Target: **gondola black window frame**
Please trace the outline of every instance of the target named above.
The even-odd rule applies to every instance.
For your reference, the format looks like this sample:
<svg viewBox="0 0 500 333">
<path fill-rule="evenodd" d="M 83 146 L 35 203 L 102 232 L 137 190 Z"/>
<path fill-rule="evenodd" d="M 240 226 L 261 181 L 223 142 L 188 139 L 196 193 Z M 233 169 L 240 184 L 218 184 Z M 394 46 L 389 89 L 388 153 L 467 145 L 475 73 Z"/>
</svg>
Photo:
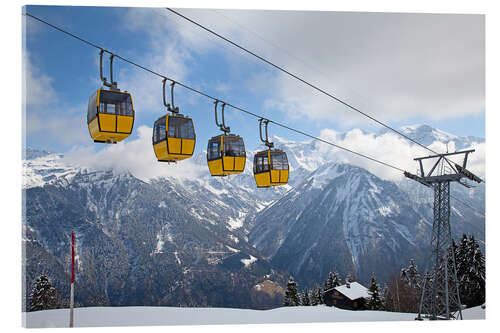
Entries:
<svg viewBox="0 0 500 333">
<path fill-rule="evenodd" d="M 285 153 L 283 152 L 277 152 L 271 151 L 271 162 L 272 170 L 288 170 L 289 168 L 287 157 Z"/>
<path fill-rule="evenodd" d="M 224 154 L 225 156 L 232 157 L 246 157 L 246 153 L 243 139 L 240 137 L 224 137 L 224 142 L 223 140 L 224 148 L 223 146 Z M 229 153 L 230 151 L 234 153 L 230 154 Z"/>
<path fill-rule="evenodd" d="M 260 173 L 269 172 L 269 165 L 268 158 L 267 154 L 265 155 L 256 155 L 255 159 L 254 168 L 254 173 Z"/>
<path fill-rule="evenodd" d="M 98 111 L 97 106 L 97 92 L 90 97 L 88 107 L 88 111 L 87 120 L 89 124 L 93 119 L 95 119 L 97 116 Z"/>
<path fill-rule="evenodd" d="M 155 122 L 154 131 L 154 141 L 153 139 L 154 144 L 166 140 L 166 117 L 164 116 L 160 118 Z"/>
<path fill-rule="evenodd" d="M 209 161 L 216 160 L 221 158 L 220 142 L 220 138 L 216 139 L 218 140 L 210 140 L 208 144 L 207 151 L 207 160 Z"/>
</svg>

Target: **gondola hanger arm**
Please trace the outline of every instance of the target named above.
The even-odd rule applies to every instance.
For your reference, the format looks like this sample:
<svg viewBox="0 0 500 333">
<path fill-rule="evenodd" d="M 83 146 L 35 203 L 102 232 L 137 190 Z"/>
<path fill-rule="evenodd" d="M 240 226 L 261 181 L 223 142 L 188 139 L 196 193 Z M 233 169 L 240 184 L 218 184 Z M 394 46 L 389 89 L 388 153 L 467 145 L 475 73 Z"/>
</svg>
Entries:
<svg viewBox="0 0 500 333">
<path fill-rule="evenodd" d="M 174 87 L 176 82 L 165 77 L 164 77 L 162 82 L 163 84 L 163 103 L 165 107 L 167 107 L 168 112 L 177 113 L 179 112 L 179 108 L 174 106 Z M 165 91 L 166 85 L 166 81 L 169 80 L 172 82 L 171 85 L 171 103 L 167 103 L 166 93 Z"/>
<path fill-rule="evenodd" d="M 268 139 L 268 126 L 269 120 L 264 118 L 260 118 L 259 121 L 259 132 L 261 141 L 270 149 L 274 147 L 274 143 L 270 142 Z M 264 122 L 265 130 L 265 139 L 263 138 L 262 131 L 262 125 Z"/>
<path fill-rule="evenodd" d="M 219 123 L 218 120 L 217 109 L 218 103 L 221 101 L 217 100 L 214 103 L 215 107 L 214 105 L 215 120 L 216 124 L 220 129 L 222 131 L 226 134 L 230 132 L 230 127 L 229 127 L 225 125 L 224 110 L 226 104 L 224 101 L 222 105 L 221 115 L 222 119 L 222 123 Z"/>
<path fill-rule="evenodd" d="M 99 61 L 100 67 L 100 78 L 103 83 L 103 85 L 112 89 L 113 90 L 118 90 L 117 85 L 117 81 L 116 83 L 113 79 L 113 60 L 115 55 L 112 53 L 108 51 L 101 48 L 99 53 L 100 59 L 100 63 Z M 106 77 L 103 76 L 103 55 L 105 52 L 110 54 L 109 62 L 110 82 L 108 82 Z"/>
</svg>

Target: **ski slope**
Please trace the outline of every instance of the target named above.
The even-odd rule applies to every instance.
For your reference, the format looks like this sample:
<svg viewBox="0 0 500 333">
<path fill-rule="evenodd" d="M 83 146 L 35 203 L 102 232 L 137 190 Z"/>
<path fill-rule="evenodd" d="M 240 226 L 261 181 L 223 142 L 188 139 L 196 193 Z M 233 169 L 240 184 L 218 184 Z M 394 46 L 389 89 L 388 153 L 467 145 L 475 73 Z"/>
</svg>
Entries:
<svg viewBox="0 0 500 333">
<path fill-rule="evenodd" d="M 286 323 L 337 322 L 393 321 L 414 321 L 416 314 L 375 311 L 352 311 L 339 309 L 334 307 L 321 306 L 307 307 L 286 307 L 263 311 L 259 310 L 219 308 L 187 308 L 165 307 L 103 307 L 75 308 L 75 327 L 126 326 L 190 325 L 211 324 L 257 324 Z M 23 326 L 30 328 L 63 327 L 68 327 L 69 317 L 69 309 L 51 310 L 23 313 Z M 463 310 L 463 319 L 485 319 L 485 310 L 480 307 Z"/>
</svg>

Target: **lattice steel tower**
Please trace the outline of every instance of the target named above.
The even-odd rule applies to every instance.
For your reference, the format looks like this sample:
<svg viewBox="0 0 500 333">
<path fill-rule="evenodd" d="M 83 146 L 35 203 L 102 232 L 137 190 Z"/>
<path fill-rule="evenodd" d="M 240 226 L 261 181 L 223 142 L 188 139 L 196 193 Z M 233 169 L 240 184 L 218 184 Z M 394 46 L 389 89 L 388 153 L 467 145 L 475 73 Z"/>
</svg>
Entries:
<svg viewBox="0 0 500 333">
<path fill-rule="evenodd" d="M 419 162 L 419 176 L 406 172 L 405 176 L 434 189 L 433 223 L 431 239 L 431 261 L 432 269 L 425 274 L 417 319 L 421 320 L 425 317 L 433 320 L 440 319 L 462 319 L 461 307 L 454 252 L 451 248 L 452 242 L 450 220 L 450 182 L 456 182 L 467 187 L 472 187 L 465 182 L 461 181 L 463 177 L 479 183 L 483 181 L 466 169 L 467 156 L 475 150 L 467 150 L 459 152 L 447 153 L 413 159 Z M 449 161 L 445 156 L 464 154 L 464 158 L 462 166 Z M 428 174 L 424 172 L 423 160 L 436 160 Z"/>
</svg>

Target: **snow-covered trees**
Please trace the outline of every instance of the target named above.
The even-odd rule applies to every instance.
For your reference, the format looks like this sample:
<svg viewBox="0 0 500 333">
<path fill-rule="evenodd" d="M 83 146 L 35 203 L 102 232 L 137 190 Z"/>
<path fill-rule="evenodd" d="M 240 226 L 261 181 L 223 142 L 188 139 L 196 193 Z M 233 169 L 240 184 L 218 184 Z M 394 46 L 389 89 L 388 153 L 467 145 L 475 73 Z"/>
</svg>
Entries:
<svg viewBox="0 0 500 333">
<path fill-rule="evenodd" d="M 337 272 L 329 272 L 328 278 L 327 279 L 324 284 L 324 289 L 325 291 L 336 287 L 341 285 L 339 277 Z"/>
<path fill-rule="evenodd" d="M 290 278 L 287 284 L 287 288 L 285 292 L 284 305 L 285 306 L 297 306 L 301 304 L 299 297 L 297 286 L 297 284 L 294 280 L 292 276 L 290 276 Z"/>
<path fill-rule="evenodd" d="M 354 274 L 350 273 L 348 273 L 348 275 L 346 277 L 346 282 L 351 283 L 357 280 L 356 279 L 356 278 Z"/>
<path fill-rule="evenodd" d="M 61 305 L 61 301 L 59 297 L 55 288 L 51 284 L 48 278 L 44 273 L 41 276 L 37 278 L 33 287 L 30 294 L 29 300 L 28 311 L 34 311 L 59 308 Z"/>
<path fill-rule="evenodd" d="M 414 288 L 410 286 L 408 279 L 408 273 L 406 268 L 403 268 L 399 276 L 395 274 L 391 276 L 384 293 L 384 309 L 388 311 L 405 312 L 414 312 L 418 311 L 419 298 Z"/>
<path fill-rule="evenodd" d="M 421 280 L 422 278 L 419 272 L 417 267 L 414 262 L 414 259 L 410 259 L 410 266 L 407 268 L 406 273 L 408 283 L 412 288 L 419 289 L 421 288 Z"/>
<path fill-rule="evenodd" d="M 314 306 L 321 304 L 322 300 L 321 289 L 318 285 L 317 287 L 311 290 L 310 301 L 311 305 Z"/>
<path fill-rule="evenodd" d="M 311 304 L 309 293 L 307 287 L 304 292 L 302 294 L 301 301 L 301 305 L 304 306 L 310 306 Z"/>
<path fill-rule="evenodd" d="M 376 281 L 375 275 L 372 272 L 371 280 L 369 288 L 369 291 L 370 297 L 367 305 L 368 309 L 374 310 L 378 310 L 382 309 L 383 305 L 382 300 L 380 293 L 380 288 Z"/>
<path fill-rule="evenodd" d="M 459 244 L 455 250 L 457 273 L 457 278 L 459 282 L 461 303 L 471 307 L 479 305 L 485 302 L 485 260 L 478 243 L 473 236 L 468 237 L 464 234 Z"/>
</svg>

